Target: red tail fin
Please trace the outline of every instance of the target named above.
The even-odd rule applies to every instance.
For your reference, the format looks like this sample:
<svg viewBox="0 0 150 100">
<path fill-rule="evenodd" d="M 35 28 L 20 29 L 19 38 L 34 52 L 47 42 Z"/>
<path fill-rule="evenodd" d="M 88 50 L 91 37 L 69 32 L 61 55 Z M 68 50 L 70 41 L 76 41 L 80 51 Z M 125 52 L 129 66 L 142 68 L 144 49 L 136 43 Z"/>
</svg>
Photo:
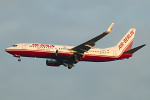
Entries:
<svg viewBox="0 0 150 100">
<path fill-rule="evenodd" d="M 134 37 L 136 29 L 132 28 L 127 32 L 127 33 L 116 46 L 117 47 L 119 51 L 123 51 L 124 52 L 130 50 L 132 47 Z"/>
</svg>

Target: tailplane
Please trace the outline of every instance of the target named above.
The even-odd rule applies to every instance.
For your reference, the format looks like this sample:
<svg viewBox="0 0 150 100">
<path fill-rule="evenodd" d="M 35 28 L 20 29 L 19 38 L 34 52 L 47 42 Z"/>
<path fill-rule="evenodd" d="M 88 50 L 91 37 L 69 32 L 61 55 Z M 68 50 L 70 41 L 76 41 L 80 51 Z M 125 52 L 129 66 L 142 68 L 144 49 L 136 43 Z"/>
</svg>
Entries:
<svg viewBox="0 0 150 100">
<path fill-rule="evenodd" d="M 134 53 L 143 47 L 147 45 L 145 44 L 140 46 L 139 46 L 130 50 L 123 52 L 126 54 L 133 54 Z"/>
</svg>

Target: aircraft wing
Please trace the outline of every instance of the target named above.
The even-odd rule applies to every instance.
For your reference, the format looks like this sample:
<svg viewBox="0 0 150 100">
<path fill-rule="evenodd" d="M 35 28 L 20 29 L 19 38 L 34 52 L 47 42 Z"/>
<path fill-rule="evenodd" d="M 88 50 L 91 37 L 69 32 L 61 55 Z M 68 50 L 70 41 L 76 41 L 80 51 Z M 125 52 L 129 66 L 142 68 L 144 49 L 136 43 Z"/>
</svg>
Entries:
<svg viewBox="0 0 150 100">
<path fill-rule="evenodd" d="M 93 47 L 97 41 L 104 37 L 105 36 L 109 33 L 110 33 L 113 27 L 114 23 L 112 23 L 108 29 L 108 30 L 104 32 L 98 36 L 90 40 L 75 47 L 69 50 L 75 55 L 76 55 L 80 56 L 78 55 L 83 56 L 84 52 L 88 51 L 89 49 L 93 48 Z"/>
</svg>

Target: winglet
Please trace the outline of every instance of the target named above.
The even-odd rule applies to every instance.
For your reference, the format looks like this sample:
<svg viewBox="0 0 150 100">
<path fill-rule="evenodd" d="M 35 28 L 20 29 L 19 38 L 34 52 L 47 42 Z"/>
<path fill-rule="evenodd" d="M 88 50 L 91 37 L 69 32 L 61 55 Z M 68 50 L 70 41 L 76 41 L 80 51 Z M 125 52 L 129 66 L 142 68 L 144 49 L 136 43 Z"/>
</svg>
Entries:
<svg viewBox="0 0 150 100">
<path fill-rule="evenodd" d="M 111 32 L 114 25 L 114 23 L 112 23 L 105 33 L 110 33 Z"/>
</svg>

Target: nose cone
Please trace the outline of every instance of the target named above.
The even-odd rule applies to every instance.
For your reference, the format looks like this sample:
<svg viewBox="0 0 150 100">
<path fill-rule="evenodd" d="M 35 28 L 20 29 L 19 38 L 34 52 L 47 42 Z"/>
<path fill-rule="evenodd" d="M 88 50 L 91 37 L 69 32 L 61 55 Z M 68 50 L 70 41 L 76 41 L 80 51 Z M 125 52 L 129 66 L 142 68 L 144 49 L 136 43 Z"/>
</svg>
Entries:
<svg viewBox="0 0 150 100">
<path fill-rule="evenodd" d="M 9 53 L 11 51 L 9 50 L 11 49 L 7 48 L 4 50 Z"/>
<path fill-rule="evenodd" d="M 9 48 L 5 49 L 6 52 L 10 51 L 7 49 Z"/>
</svg>

